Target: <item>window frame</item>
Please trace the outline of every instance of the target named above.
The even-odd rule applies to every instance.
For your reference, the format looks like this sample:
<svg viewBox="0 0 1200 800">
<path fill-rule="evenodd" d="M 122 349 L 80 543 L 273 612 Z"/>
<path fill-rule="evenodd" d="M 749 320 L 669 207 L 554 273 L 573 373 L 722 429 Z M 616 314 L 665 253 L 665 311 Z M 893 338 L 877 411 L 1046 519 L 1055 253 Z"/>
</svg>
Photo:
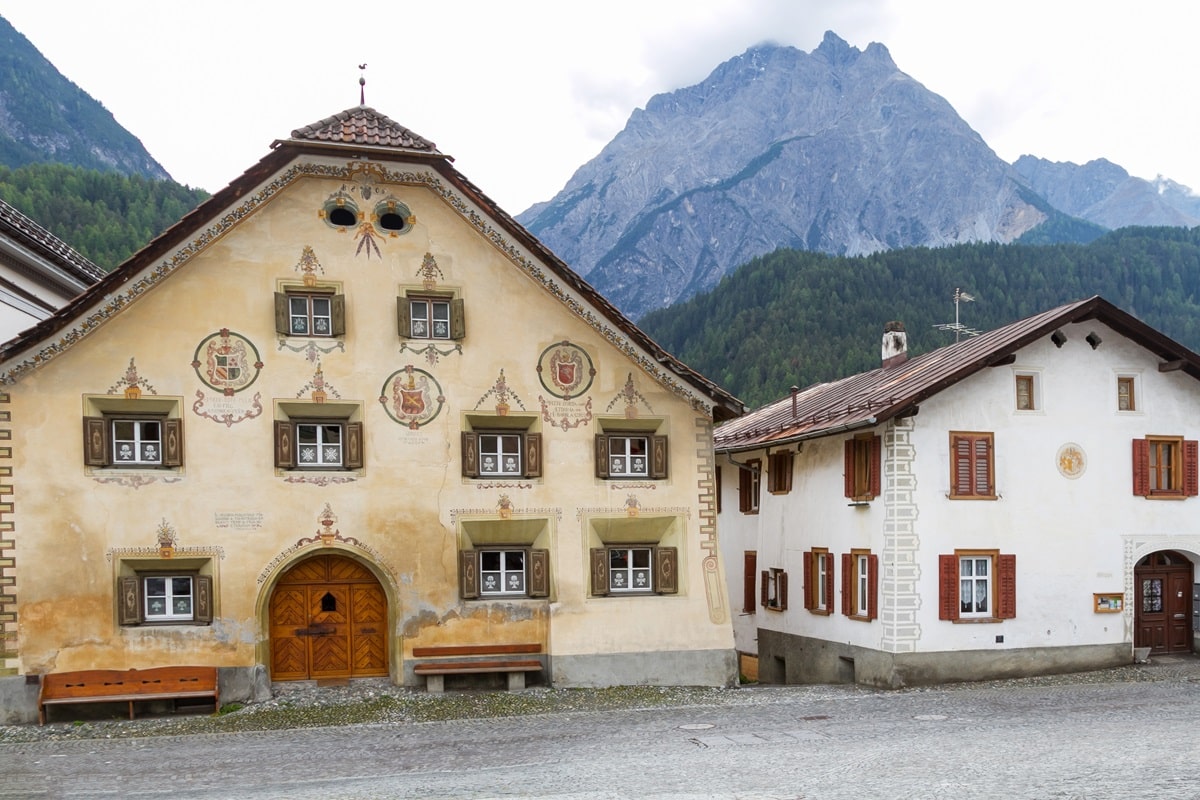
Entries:
<svg viewBox="0 0 1200 800">
<path fill-rule="evenodd" d="M 803 552 L 804 592 L 805 608 L 815 614 L 825 616 L 832 614 L 834 609 L 834 593 L 835 587 L 832 555 L 826 547 L 815 547 Z"/>
<path fill-rule="evenodd" d="M 1188 440 L 1180 436 L 1151 435 L 1133 440 L 1133 494 L 1151 499 L 1183 499 L 1200 494 L 1200 448 L 1196 440 Z M 1161 484 L 1164 470 L 1167 470 L 1168 485 L 1164 488 Z M 1170 454 L 1169 465 L 1162 465 L 1163 453 Z"/>
<path fill-rule="evenodd" d="M 345 295 L 340 293 L 334 287 L 290 286 L 285 285 L 275 292 L 275 332 L 283 337 L 324 339 L 344 337 L 346 316 Z M 328 299 L 330 304 L 329 319 L 330 332 L 326 333 L 315 332 L 313 299 Z M 293 330 L 292 321 L 297 316 L 292 313 L 292 301 L 295 299 L 303 300 L 306 305 L 307 332 L 298 332 Z"/>
<path fill-rule="evenodd" d="M 867 549 L 853 549 L 848 553 L 842 554 L 842 614 L 855 620 L 868 621 L 878 618 L 878 556 Z"/>
<path fill-rule="evenodd" d="M 483 544 L 459 550 L 459 585 L 461 598 L 473 600 L 509 600 L 525 598 L 535 599 L 546 598 L 550 593 L 549 570 L 549 551 L 543 548 L 520 545 L 494 544 Z M 522 569 L 523 587 L 521 591 L 485 591 L 483 560 L 490 553 L 510 554 L 521 553 L 523 557 Z"/>
<path fill-rule="evenodd" d="M 990 432 L 951 431 L 949 436 L 950 489 L 949 499 L 966 500 L 997 500 L 995 464 L 995 434 Z M 986 475 L 986 487 L 981 491 L 979 484 L 980 470 L 981 465 Z M 978 450 L 980 445 L 984 446 L 985 451 L 981 454 Z M 959 478 L 968 478 L 966 485 Z"/>
<path fill-rule="evenodd" d="M 678 548 L 645 542 L 635 543 L 609 543 L 590 549 L 591 597 L 631 597 L 678 594 L 679 590 L 678 575 Z M 636 550 L 649 550 L 649 566 L 650 586 L 643 588 L 637 587 L 613 588 L 611 575 L 612 553 L 619 551 L 631 551 Z"/>
<path fill-rule="evenodd" d="M 543 453 L 542 434 L 521 428 L 492 428 L 486 427 L 461 432 L 460 437 L 461 473 L 463 478 L 483 480 L 493 480 L 509 478 L 540 478 L 542 474 Z M 513 472 L 483 472 L 483 451 L 480 437 L 514 437 L 518 443 L 518 470 Z"/>
<path fill-rule="evenodd" d="M 1116 412 L 1121 413 L 1137 413 L 1141 411 L 1140 404 L 1140 397 L 1139 376 L 1131 374 L 1117 374 L 1116 379 Z M 1127 407 L 1122 408 L 1123 395 L 1122 388 L 1126 390 L 1124 394 L 1125 402 Z"/>
<path fill-rule="evenodd" d="M 748 459 L 744 465 L 738 464 L 739 472 L 739 511 L 744 514 L 758 514 L 760 507 L 761 481 L 761 459 Z"/>
<path fill-rule="evenodd" d="M 939 619 L 960 623 L 985 623 L 998 622 L 1016 617 L 1016 554 L 1005 554 L 996 549 L 956 549 L 953 553 L 939 555 Z M 988 601 L 991 612 L 963 612 L 961 606 L 961 564 L 964 559 L 987 559 L 990 565 L 990 573 L 988 577 Z"/>
<path fill-rule="evenodd" d="M 774 611 L 786 611 L 788 607 L 788 576 L 786 570 L 776 567 L 772 567 L 761 572 L 760 603 L 764 608 Z"/>
<path fill-rule="evenodd" d="M 1019 372 L 1014 374 L 1015 402 L 1014 409 L 1019 412 L 1031 412 L 1041 410 L 1037 390 L 1037 377 L 1035 373 Z"/>
<path fill-rule="evenodd" d="M 668 437 L 664 435 L 657 435 L 651 431 L 633 430 L 607 429 L 603 432 L 594 435 L 595 477 L 604 480 L 631 480 L 644 479 L 653 480 L 666 479 L 668 475 L 669 449 Z M 614 458 L 632 458 L 627 444 L 634 440 L 643 440 L 645 444 L 645 470 L 641 472 L 613 472 Z M 625 443 L 624 454 L 616 453 L 614 443 Z"/>
<path fill-rule="evenodd" d="M 141 413 L 123 411 L 102 411 L 100 416 L 83 416 L 84 465 L 88 467 L 130 470 L 176 470 L 184 465 L 184 444 L 182 419 L 165 411 L 149 411 Z M 115 427 L 120 422 L 132 422 L 136 424 L 153 423 L 159 426 L 159 461 L 121 461 L 116 458 L 117 443 Z"/>
<path fill-rule="evenodd" d="M 854 502 L 867 502 L 881 495 L 882 477 L 882 437 L 875 434 L 859 434 L 846 440 L 844 446 L 844 496 Z"/>
<path fill-rule="evenodd" d="M 362 470 L 365 465 L 365 434 L 361 416 L 361 406 L 353 403 L 290 403 L 277 403 L 274 425 L 274 465 L 276 469 L 286 471 L 319 472 L 350 472 Z M 337 426 L 341 432 L 341 465 L 320 463 L 309 464 L 299 461 L 301 443 L 299 430 L 303 426 Z"/>
<path fill-rule="evenodd" d="M 117 593 L 118 623 L 120 627 L 190 625 L 211 625 L 213 618 L 213 577 L 196 569 L 167 569 L 166 563 L 151 569 L 135 569 L 132 574 L 120 575 L 117 579 Z M 146 585 L 149 581 L 187 578 L 191 585 L 191 613 L 187 615 L 152 615 L 148 613 L 149 596 Z"/>
<path fill-rule="evenodd" d="M 768 453 L 768 493 L 776 495 L 783 495 L 791 492 L 793 480 L 795 451 L 789 450 Z"/>
<path fill-rule="evenodd" d="M 403 292 L 397 296 L 397 331 L 400 338 L 418 341 L 432 342 L 443 341 L 460 341 L 465 338 L 465 301 L 453 293 L 433 290 L 413 290 Z M 426 318 L 429 322 L 429 335 L 416 335 L 413 330 L 412 303 L 425 304 L 429 312 Z M 446 303 L 448 315 L 447 322 L 447 337 L 433 336 L 433 303 Z"/>
</svg>

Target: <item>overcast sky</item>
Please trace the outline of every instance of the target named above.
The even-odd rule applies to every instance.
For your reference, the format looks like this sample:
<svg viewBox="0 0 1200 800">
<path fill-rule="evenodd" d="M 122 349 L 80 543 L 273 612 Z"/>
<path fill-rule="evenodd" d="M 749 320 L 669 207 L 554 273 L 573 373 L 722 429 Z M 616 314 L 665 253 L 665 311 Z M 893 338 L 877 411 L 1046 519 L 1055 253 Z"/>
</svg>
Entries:
<svg viewBox="0 0 1200 800">
<path fill-rule="evenodd" d="M 632 111 L 654 95 L 700 82 L 719 64 L 766 40 L 812 52 L 829 29 L 862 51 L 873 41 L 885 44 L 899 68 L 948 101 L 1000 156 L 1010 162 L 1023 154 L 1078 163 L 1105 157 L 1140 177 L 1166 176 L 1200 191 L 1200 101 L 1197 44 L 1200 5 L 1192 0 L 757 0 L 609 0 L 599 4 L 565 0 L 439 0 L 424 3 L 222 0 L 183 3 L 160 0 L 0 0 L 0 13 L 67 77 L 104 105 L 179 182 L 213 191 L 222 188 L 293 130 L 359 104 L 359 64 L 366 62 L 366 103 L 437 144 L 468 178 L 512 215 L 552 196 L 623 127 Z"/>
</svg>

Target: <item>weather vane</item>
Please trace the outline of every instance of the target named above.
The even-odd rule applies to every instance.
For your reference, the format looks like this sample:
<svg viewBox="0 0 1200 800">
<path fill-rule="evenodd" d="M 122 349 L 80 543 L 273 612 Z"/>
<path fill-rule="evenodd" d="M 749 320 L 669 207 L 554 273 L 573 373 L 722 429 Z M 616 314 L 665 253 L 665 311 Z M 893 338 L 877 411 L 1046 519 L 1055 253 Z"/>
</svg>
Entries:
<svg viewBox="0 0 1200 800">
<path fill-rule="evenodd" d="M 971 336 L 975 336 L 980 334 L 979 330 L 971 328 L 960 322 L 959 315 L 960 304 L 963 302 L 972 302 L 976 300 L 974 296 L 964 291 L 957 287 L 954 294 L 955 314 L 955 319 L 954 323 L 947 323 L 934 325 L 935 329 L 954 332 L 956 344 L 960 339 L 960 335 L 965 334 Z"/>
<path fill-rule="evenodd" d="M 365 74 L 365 70 L 367 66 L 366 62 L 359 65 L 360 73 L 360 77 L 359 81 L 360 87 L 360 105 L 365 106 Z"/>
</svg>

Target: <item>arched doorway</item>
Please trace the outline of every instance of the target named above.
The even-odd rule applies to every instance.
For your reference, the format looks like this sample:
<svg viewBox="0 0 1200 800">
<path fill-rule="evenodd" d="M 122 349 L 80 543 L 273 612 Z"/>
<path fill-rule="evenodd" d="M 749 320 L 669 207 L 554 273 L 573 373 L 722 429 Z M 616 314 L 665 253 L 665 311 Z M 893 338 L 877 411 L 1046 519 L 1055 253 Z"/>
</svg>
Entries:
<svg viewBox="0 0 1200 800">
<path fill-rule="evenodd" d="M 1175 551 L 1159 551 L 1143 557 L 1135 567 L 1135 647 L 1149 647 L 1151 654 L 1190 652 L 1192 648 L 1192 598 L 1193 568 L 1189 559 Z"/>
<path fill-rule="evenodd" d="M 366 567 L 350 558 L 338 555 L 319 555 L 295 564 L 283 574 L 274 588 L 269 605 L 271 679 L 277 681 L 332 678 L 388 676 L 387 618 L 386 595 L 377 578 Z"/>
</svg>

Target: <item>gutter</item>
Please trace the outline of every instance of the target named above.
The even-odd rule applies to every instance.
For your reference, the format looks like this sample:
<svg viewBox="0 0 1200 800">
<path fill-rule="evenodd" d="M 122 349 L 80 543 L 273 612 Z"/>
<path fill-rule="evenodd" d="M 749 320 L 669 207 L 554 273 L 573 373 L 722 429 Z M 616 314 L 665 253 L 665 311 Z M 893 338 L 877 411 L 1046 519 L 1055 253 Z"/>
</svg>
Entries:
<svg viewBox="0 0 1200 800">
<path fill-rule="evenodd" d="M 823 438 L 846 432 L 873 427 L 879 423 L 875 415 L 865 419 L 814 432 L 797 435 L 768 442 L 759 442 L 749 446 L 721 448 L 714 446 L 714 452 L 725 455 L 732 463 L 739 464 L 729 456 L 733 453 L 741 453 L 777 447 L 819 438 Z"/>
</svg>

